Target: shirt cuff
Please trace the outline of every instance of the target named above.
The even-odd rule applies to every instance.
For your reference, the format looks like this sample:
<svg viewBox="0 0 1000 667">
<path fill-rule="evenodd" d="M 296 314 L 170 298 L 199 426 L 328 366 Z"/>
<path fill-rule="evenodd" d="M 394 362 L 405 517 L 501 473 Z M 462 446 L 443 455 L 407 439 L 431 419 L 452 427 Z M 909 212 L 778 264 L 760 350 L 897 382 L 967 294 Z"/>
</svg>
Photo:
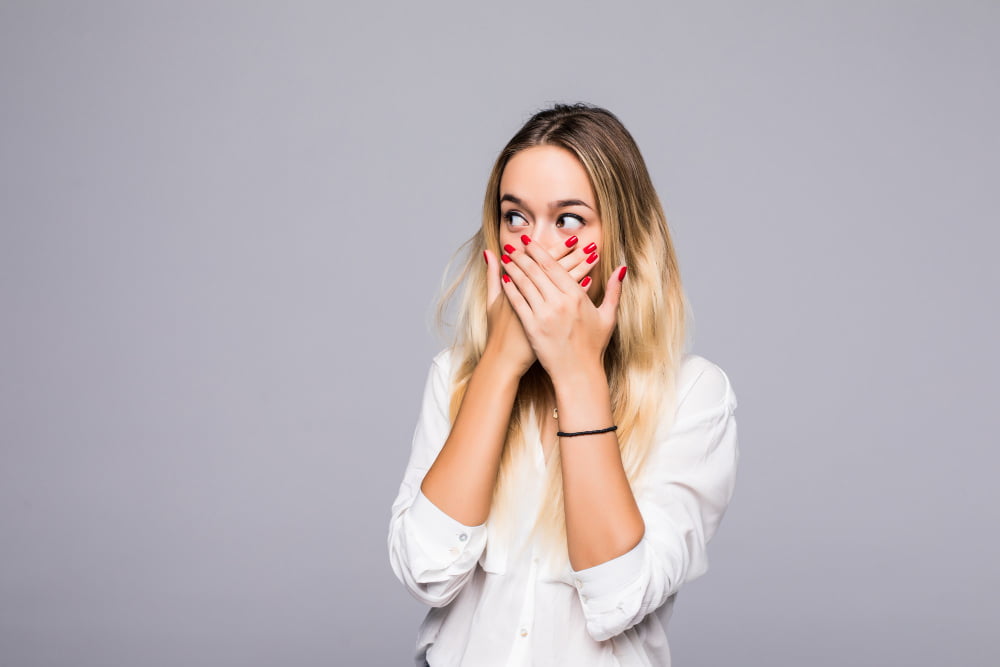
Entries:
<svg viewBox="0 0 1000 667">
<path fill-rule="evenodd" d="M 428 536 L 429 541 L 447 551 L 450 556 L 454 557 L 460 554 L 471 545 L 479 545 L 486 532 L 486 523 L 476 526 L 468 526 L 458 521 L 439 508 L 425 496 L 422 490 L 418 490 L 417 495 L 408 511 L 413 521 L 422 526 L 421 534 Z"/>
<path fill-rule="evenodd" d="M 600 599 L 608 595 L 620 595 L 624 589 L 628 587 L 641 577 L 647 538 L 644 534 L 637 545 L 627 552 L 606 562 L 578 571 L 572 570 L 574 584 L 585 600 Z"/>
</svg>

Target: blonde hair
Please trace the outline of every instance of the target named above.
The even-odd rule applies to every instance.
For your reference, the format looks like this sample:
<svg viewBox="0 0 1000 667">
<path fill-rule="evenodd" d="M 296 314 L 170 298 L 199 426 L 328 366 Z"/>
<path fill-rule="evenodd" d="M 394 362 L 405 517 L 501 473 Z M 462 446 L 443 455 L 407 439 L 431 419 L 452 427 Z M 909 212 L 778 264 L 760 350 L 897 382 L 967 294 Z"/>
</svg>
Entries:
<svg viewBox="0 0 1000 667">
<path fill-rule="evenodd" d="M 686 322 L 690 308 L 682 286 L 666 218 L 636 142 L 617 117 L 605 109 L 584 104 L 556 105 L 533 115 L 502 150 L 493 167 L 486 188 L 481 228 L 457 250 L 448 266 L 466 249 L 462 270 L 438 298 L 437 324 L 443 324 L 443 313 L 460 286 L 464 284 L 452 346 L 454 381 L 449 409 L 453 424 L 470 377 L 483 352 L 487 337 L 487 269 L 481 254 L 488 247 L 499 257 L 500 185 L 504 168 L 512 156 L 523 149 L 540 145 L 555 145 L 571 151 L 583 165 L 593 186 L 602 223 L 601 261 L 593 272 L 592 300 L 600 304 L 611 270 L 622 263 L 629 267 L 618 307 L 617 324 L 603 358 L 623 464 L 633 492 L 659 429 L 671 426 L 676 404 L 675 379 L 686 346 Z M 521 378 L 513 406 L 490 512 L 490 541 L 503 534 L 509 539 L 515 520 L 535 520 L 526 545 L 537 532 L 550 567 L 566 570 L 568 563 L 561 468 L 558 446 L 549 459 L 542 499 L 536 517 L 513 516 L 518 472 L 533 456 L 524 434 L 531 410 L 552 394 L 551 380 L 537 361 Z M 536 425 L 541 433 L 542 410 L 536 410 Z"/>
</svg>

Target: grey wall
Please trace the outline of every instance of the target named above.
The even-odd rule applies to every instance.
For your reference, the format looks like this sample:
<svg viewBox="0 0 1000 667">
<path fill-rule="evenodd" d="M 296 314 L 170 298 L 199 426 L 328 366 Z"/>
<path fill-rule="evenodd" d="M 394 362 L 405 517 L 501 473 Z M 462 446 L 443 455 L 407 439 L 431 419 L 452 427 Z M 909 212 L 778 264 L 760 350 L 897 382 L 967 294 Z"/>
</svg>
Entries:
<svg viewBox="0 0 1000 667">
<path fill-rule="evenodd" d="M 995 665 L 999 542 L 997 538 L 997 223 L 1000 3 L 880 2 L 645 3 L 631 7 L 519 4 L 153 3 L 4 2 L 0 18 L 0 665 L 405 665 L 424 610 L 392 576 L 385 547 L 389 510 L 403 472 L 429 359 L 442 346 L 425 324 L 445 262 L 477 225 L 485 178 L 495 154 L 532 111 L 552 101 L 587 100 L 613 109 L 635 134 L 664 201 L 697 320 L 694 350 L 725 368 L 738 394 L 742 458 L 737 493 L 711 551 L 711 571 L 680 593 L 671 634 L 676 665 Z"/>
</svg>

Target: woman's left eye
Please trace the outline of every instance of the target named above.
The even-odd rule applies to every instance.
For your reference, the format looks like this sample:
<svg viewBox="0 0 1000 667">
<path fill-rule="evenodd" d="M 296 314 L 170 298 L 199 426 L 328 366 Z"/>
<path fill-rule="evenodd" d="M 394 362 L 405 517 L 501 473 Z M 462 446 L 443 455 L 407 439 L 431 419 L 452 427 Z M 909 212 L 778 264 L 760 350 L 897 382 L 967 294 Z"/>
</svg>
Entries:
<svg viewBox="0 0 1000 667">
<path fill-rule="evenodd" d="M 584 225 L 582 218 L 572 214 L 564 214 L 557 219 L 557 227 L 561 223 L 561 227 L 565 228 L 568 223 L 572 229 L 578 229 Z M 572 227 L 572 223 L 577 223 L 578 227 Z"/>
</svg>

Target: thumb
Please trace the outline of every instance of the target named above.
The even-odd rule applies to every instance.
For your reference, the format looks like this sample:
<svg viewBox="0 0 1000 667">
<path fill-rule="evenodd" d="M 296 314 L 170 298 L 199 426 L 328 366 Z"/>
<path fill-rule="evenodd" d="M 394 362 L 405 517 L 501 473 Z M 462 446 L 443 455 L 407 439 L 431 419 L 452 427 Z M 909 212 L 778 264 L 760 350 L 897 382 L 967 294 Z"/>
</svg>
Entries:
<svg viewBox="0 0 1000 667">
<path fill-rule="evenodd" d="M 487 307 L 492 305 L 500 294 L 502 290 L 500 283 L 499 263 L 495 254 L 485 249 L 482 254 L 487 265 L 486 280 L 487 278 Z"/>
<path fill-rule="evenodd" d="M 609 278 L 601 305 L 598 309 L 602 316 L 608 321 L 615 321 L 617 316 L 617 310 L 622 289 L 622 283 L 627 271 L 627 267 L 623 265 L 618 267 L 614 270 Z"/>
</svg>

